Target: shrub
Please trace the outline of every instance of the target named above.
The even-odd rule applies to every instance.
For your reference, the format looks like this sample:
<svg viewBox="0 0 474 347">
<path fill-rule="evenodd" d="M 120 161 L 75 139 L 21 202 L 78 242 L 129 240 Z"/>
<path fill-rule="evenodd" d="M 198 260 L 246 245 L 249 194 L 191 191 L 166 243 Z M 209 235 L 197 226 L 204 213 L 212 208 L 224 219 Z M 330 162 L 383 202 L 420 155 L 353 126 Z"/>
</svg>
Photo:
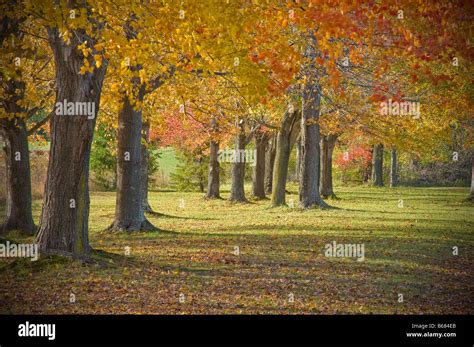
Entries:
<svg viewBox="0 0 474 347">
<path fill-rule="evenodd" d="M 207 185 L 207 180 L 208 158 L 206 158 L 201 155 L 195 155 L 182 152 L 178 152 L 177 156 L 179 163 L 176 168 L 175 172 L 170 175 L 175 189 L 179 191 L 203 191 Z"/>
</svg>

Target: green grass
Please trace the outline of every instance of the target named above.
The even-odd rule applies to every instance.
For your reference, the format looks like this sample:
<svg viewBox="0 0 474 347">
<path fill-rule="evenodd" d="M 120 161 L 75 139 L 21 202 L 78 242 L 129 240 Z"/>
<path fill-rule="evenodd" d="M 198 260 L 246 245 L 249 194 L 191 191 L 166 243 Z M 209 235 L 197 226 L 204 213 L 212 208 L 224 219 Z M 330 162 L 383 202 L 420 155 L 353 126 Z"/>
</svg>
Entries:
<svg viewBox="0 0 474 347">
<path fill-rule="evenodd" d="M 0 308 L 3 313 L 255 313 L 315 313 L 320 314 L 351 313 L 414 314 L 443 313 L 447 314 L 474 313 L 473 285 L 474 235 L 474 205 L 463 201 L 468 194 L 467 188 L 377 188 L 361 186 L 357 187 L 337 187 L 336 191 L 341 200 L 328 200 L 336 209 L 303 211 L 286 207 L 270 208 L 268 199 L 247 204 L 232 204 L 225 200 L 204 200 L 201 193 L 150 192 L 150 205 L 165 216 L 147 216 L 162 232 L 110 233 L 103 231 L 113 221 L 115 193 L 91 193 L 90 241 L 93 248 L 102 252 L 94 254 L 95 262 L 87 265 L 73 260 L 44 259 L 37 262 L 9 259 L 0 261 Z M 365 243 L 365 262 L 344 258 L 329 258 L 324 256 L 324 245 L 333 241 L 340 243 Z M 31 239 L 12 232 L 8 238 L 31 243 Z M 297 187 L 291 185 L 288 199 L 297 202 Z M 41 201 L 34 201 L 35 221 L 39 217 Z M 452 246 L 459 247 L 459 256 L 452 255 Z M 184 304 L 178 301 L 180 293 L 186 295 Z M 404 303 L 398 303 L 398 293 L 403 293 Z M 130 247 L 131 256 L 124 256 L 125 247 Z M 76 303 L 69 302 L 71 292 L 76 296 Z M 239 247 L 240 255 L 233 255 L 235 245 Z M 289 302 L 289 294 L 294 294 L 294 302 Z M 180 198 L 184 200 L 184 208 L 179 207 Z M 398 207 L 401 198 L 405 207 Z"/>
<path fill-rule="evenodd" d="M 162 169 L 165 175 L 169 177 L 172 172 L 173 174 L 179 161 L 176 157 L 176 154 L 174 148 L 170 147 L 166 147 L 164 148 L 160 148 L 159 150 L 160 156 L 159 161 L 159 165 L 160 169 Z"/>
</svg>

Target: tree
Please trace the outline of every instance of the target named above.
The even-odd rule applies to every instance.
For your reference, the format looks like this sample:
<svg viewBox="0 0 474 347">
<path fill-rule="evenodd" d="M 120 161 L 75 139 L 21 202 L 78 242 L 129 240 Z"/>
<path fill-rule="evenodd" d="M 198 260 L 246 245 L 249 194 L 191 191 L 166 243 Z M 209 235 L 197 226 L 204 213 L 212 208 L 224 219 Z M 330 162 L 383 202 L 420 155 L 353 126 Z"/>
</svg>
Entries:
<svg viewBox="0 0 474 347">
<path fill-rule="evenodd" d="M 195 92 L 204 84 L 218 76 L 225 77 L 234 94 L 242 94 L 242 98 L 253 93 L 258 89 L 258 85 L 248 83 L 253 71 L 257 71 L 246 56 L 249 38 L 239 33 L 245 17 L 234 15 L 239 11 L 244 11 L 244 7 L 241 3 L 224 4 L 218 1 L 210 0 L 203 2 L 185 2 L 176 7 L 173 1 L 152 2 L 144 6 L 130 6 L 130 14 L 124 24 L 116 17 L 111 17 L 107 27 L 113 28 L 108 33 L 107 50 L 112 56 L 111 61 L 114 70 L 112 88 L 120 94 L 119 142 L 129 138 L 127 147 L 119 144 L 119 149 L 136 145 L 140 141 L 136 137 L 139 132 L 134 129 L 127 135 L 120 136 L 121 122 L 126 116 L 122 110 L 127 110 L 131 113 L 126 118 L 139 117 L 145 98 L 160 99 L 154 92 L 159 86 L 162 91 L 162 83 L 170 83 L 169 90 L 174 88 L 176 99 L 165 101 L 168 106 L 175 102 L 187 117 L 196 117 L 199 123 L 209 123 L 209 119 L 203 119 L 200 108 L 202 99 L 206 101 L 213 98 Z M 131 204 L 142 199 L 135 197 L 142 192 L 144 183 L 132 172 L 118 164 L 119 176 L 118 183 L 119 197 L 123 189 Z M 116 220 L 136 213 L 134 220 L 143 220 L 141 209 L 136 207 L 130 212 L 130 206 L 120 206 L 125 200 L 118 199 L 118 203 L 115 225 L 139 225 L 134 222 Z M 129 125 L 140 127 L 140 123 L 130 121 Z M 134 164 L 141 167 L 142 161 L 137 159 Z M 242 87 L 234 82 L 248 82 Z M 128 187 L 120 187 L 121 182 L 127 182 Z M 118 211 L 127 209 L 127 215 Z M 117 152 L 119 158 L 125 153 Z M 217 106 L 218 102 L 212 102 L 212 106 Z M 128 107 L 126 102 L 130 102 L 132 108 Z M 119 179 L 129 175 L 126 180 Z M 162 116 L 161 112 L 155 116 Z M 136 152 L 130 150 L 131 155 Z"/>
<path fill-rule="evenodd" d="M 329 198 L 327 197 L 335 198 L 336 196 L 333 190 L 332 167 L 332 158 L 334 149 L 338 135 L 334 134 L 328 135 L 323 135 L 321 141 L 321 174 L 320 191 L 320 195 L 324 198 Z"/>
<path fill-rule="evenodd" d="M 86 257 L 90 250 L 88 238 L 89 194 L 89 162 L 92 139 L 99 106 L 101 91 L 107 65 L 105 60 L 101 65 L 84 55 L 80 46 L 86 47 L 96 54 L 100 54 L 95 46 L 98 42 L 102 23 L 94 18 L 85 5 L 75 4 L 74 8 L 68 6 L 67 11 L 82 9 L 81 13 L 84 26 L 72 26 L 73 19 L 59 23 L 47 23 L 48 40 L 54 55 L 56 70 L 56 105 L 67 103 L 71 105 L 87 105 L 93 113 L 93 118 L 80 114 L 65 117 L 58 107 L 51 117 L 51 144 L 50 155 L 43 206 L 37 240 L 42 254 L 54 253 Z M 78 73 L 86 60 L 93 71 L 82 74 Z M 70 35 L 62 36 L 58 24 L 68 27 Z M 46 9 L 36 8 L 42 13 Z M 61 18 L 71 18 L 68 16 L 63 17 L 55 12 Z"/>
<path fill-rule="evenodd" d="M 266 134 L 262 132 L 257 132 L 254 137 L 255 143 L 256 156 L 255 160 L 255 164 L 253 168 L 252 183 L 252 194 L 254 198 L 261 199 L 265 199 L 265 169 L 266 159 L 265 157 L 268 138 Z"/>
<path fill-rule="evenodd" d="M 144 212 L 151 213 L 155 213 L 151 207 L 148 200 L 148 192 L 150 169 L 150 154 L 149 150 L 150 142 L 150 125 L 149 121 L 144 121 L 142 125 L 142 132 L 141 155 L 141 190 L 140 195 L 142 208 Z"/>
<path fill-rule="evenodd" d="M 378 186 L 379 187 L 383 186 L 383 164 L 384 148 L 383 144 L 379 143 L 379 144 L 374 145 L 373 149 L 372 162 L 372 182 L 374 186 Z"/>
<path fill-rule="evenodd" d="M 273 180 L 273 171 L 276 153 L 277 136 L 274 133 L 269 140 L 266 148 L 265 159 L 265 194 L 272 194 Z"/>
<path fill-rule="evenodd" d="M 245 128 L 245 123 L 244 119 L 240 119 L 237 123 L 237 134 L 235 135 L 234 152 L 231 173 L 231 190 L 229 200 L 235 202 L 247 202 L 245 195 L 244 187 L 245 173 L 245 163 L 246 159 L 245 152 L 245 148 L 249 141 L 249 139 L 246 135 Z"/>
<path fill-rule="evenodd" d="M 132 93 L 123 91 L 120 97 L 122 104 L 118 118 L 117 165 L 117 189 L 115 219 L 109 230 L 126 231 L 157 230 L 145 217 L 145 209 L 149 206 L 146 198 L 148 190 L 148 157 L 146 151 L 142 144 L 142 136 L 146 143 L 146 128 L 143 136 L 142 131 L 142 111 L 141 107 L 147 90 L 146 85 L 140 77 L 132 76 L 130 80 Z M 138 32 L 136 28 L 139 17 L 132 13 L 123 28 L 128 43 L 138 38 Z M 129 67 L 127 63 L 128 70 L 136 72 L 142 70 L 142 64 L 138 63 Z M 153 84 L 153 89 L 158 88 L 162 83 L 161 74 Z"/>
<path fill-rule="evenodd" d="M 142 197 L 145 183 L 142 168 L 142 147 L 141 143 L 142 135 L 142 116 L 141 112 L 134 109 L 127 96 L 125 94 L 123 108 L 119 115 L 118 137 L 117 160 L 117 194 L 115 218 L 113 223 L 112 230 L 128 231 L 155 230 L 155 228 L 145 217 Z"/>
<path fill-rule="evenodd" d="M 5 139 L 6 171 L 7 193 L 7 213 L 5 222 L 0 226 L 0 230 L 4 231 L 17 229 L 26 233 L 33 234 L 35 228 L 32 216 L 31 203 L 31 188 L 28 138 L 26 126 L 25 122 L 20 118 L 14 118 L 8 122 L 2 122 L 5 126 L 0 127 L 0 131 Z"/>
<path fill-rule="evenodd" d="M 300 182 L 299 181 L 299 177 L 301 169 L 301 143 L 300 138 L 299 138 L 296 143 L 296 150 L 295 169 L 295 175 L 296 181 Z"/>
<path fill-rule="evenodd" d="M 182 152 L 178 152 L 177 158 L 179 159 L 179 163 L 176 168 L 175 172 L 171 174 L 171 179 L 177 191 L 198 191 L 203 192 L 206 181 L 205 177 L 206 171 L 206 163 L 203 159 L 202 153 L 198 151 L 194 153 Z"/>
<path fill-rule="evenodd" d="M 16 11 L 17 2 L 3 3 L 0 8 L 4 14 L 0 22 L 0 51 L 2 68 L 0 75 L 1 92 L 0 97 L 0 134 L 5 140 L 6 181 L 7 185 L 7 198 L 6 219 L 0 227 L 0 231 L 18 230 L 32 235 L 36 229 L 33 219 L 31 207 L 32 199 L 31 195 L 30 162 L 28 140 L 28 136 L 36 132 L 48 120 L 49 115 L 40 120 L 28 129 L 29 124 L 34 115 L 40 111 L 49 100 L 49 96 L 52 94 L 47 74 L 49 61 L 46 57 L 44 44 L 37 39 L 23 33 L 24 27 L 33 25 L 26 16 L 19 16 Z"/>
<path fill-rule="evenodd" d="M 300 111 L 290 106 L 288 110 L 284 113 L 284 116 L 280 124 L 276 141 L 275 157 L 273 170 L 272 189 L 272 206 L 285 205 L 286 186 L 288 171 L 288 167 L 291 150 L 298 136 L 301 124 L 300 119 L 301 116 Z"/>
<path fill-rule="evenodd" d="M 356 137 L 354 133 L 350 133 L 351 137 L 346 140 L 349 134 L 343 135 L 339 140 L 343 152 L 339 152 L 334 161 L 341 174 L 341 179 L 344 183 L 348 180 L 357 180 L 362 183 L 367 182 L 370 178 L 369 169 L 371 164 L 372 154 L 372 148 L 364 144 L 366 140 L 365 136 Z"/>
<path fill-rule="evenodd" d="M 208 182 L 208 186 L 207 190 L 206 197 L 210 199 L 220 199 L 220 166 L 218 158 L 219 152 L 219 142 L 211 137 L 209 151 L 209 163 Z M 211 126 L 213 134 L 219 131 L 218 130 L 217 121 L 215 117 L 211 119 Z"/>
<path fill-rule="evenodd" d="M 329 207 L 321 198 L 319 192 L 320 174 L 320 130 L 317 122 L 319 117 L 320 99 L 319 87 L 311 77 L 308 82 L 303 93 L 303 100 L 301 126 L 301 160 L 299 198 L 300 207 L 305 208 L 310 208 L 314 206 Z"/>
<path fill-rule="evenodd" d="M 472 168 L 471 181 L 470 194 L 468 199 L 472 201 L 474 201 L 474 162 L 473 160 Z"/>
<path fill-rule="evenodd" d="M 102 123 L 97 125 L 91 150 L 90 168 L 94 175 L 95 180 L 106 189 L 115 190 L 116 188 L 116 175 L 117 171 L 116 166 L 116 161 L 115 148 L 109 144 L 116 139 L 117 135 L 116 129 L 113 127 L 109 127 Z"/>
<path fill-rule="evenodd" d="M 388 124 L 402 123 L 398 128 L 416 132 L 421 127 L 408 120 L 382 121 L 366 105 L 363 112 L 354 112 L 346 108 L 351 95 L 356 89 L 365 101 L 379 98 L 381 90 L 387 97 L 408 98 L 403 94 L 406 80 L 416 81 L 422 74 L 415 70 L 429 62 L 447 65 L 451 57 L 446 52 L 455 52 L 467 59 L 473 55 L 461 47 L 467 43 L 456 27 L 468 30 L 471 14 L 466 15 L 467 3 L 435 2 L 432 8 L 409 1 L 404 6 L 405 14 L 409 13 L 403 21 L 398 18 L 400 8 L 398 4 L 375 3 L 371 4 L 349 1 L 340 1 L 336 7 L 331 1 L 300 3 L 296 2 L 265 6 L 258 8 L 268 17 L 275 18 L 272 22 L 256 26 L 256 40 L 259 44 L 255 54 L 255 60 L 268 66 L 275 83 L 271 85 L 271 92 L 299 91 L 305 103 L 314 103 L 308 108 L 311 112 L 311 122 L 307 123 L 308 113 L 303 108 L 302 147 L 302 165 L 300 181 L 300 201 L 303 208 L 320 204 L 319 192 L 314 191 L 318 185 L 316 177 L 319 171 L 318 165 L 311 164 L 320 161 L 318 145 L 314 139 L 318 137 L 319 119 L 324 106 L 330 104 L 338 110 L 351 114 L 353 119 L 346 126 L 364 127 L 375 138 L 388 142 L 393 138 Z M 423 73 L 428 81 L 435 83 L 445 82 L 449 79 L 445 74 Z M 441 23 L 440 35 L 433 35 L 432 22 Z M 410 98 L 418 99 L 423 93 L 417 84 Z M 310 93 L 319 95 L 312 100 L 306 98 Z M 437 65 L 431 65 L 425 72 L 432 72 Z M 366 124 L 378 123 L 374 129 Z M 305 141 L 315 143 L 312 147 Z M 303 159 L 306 154 L 312 159 Z M 374 123 L 369 118 L 377 118 Z M 439 41 L 433 37 L 442 37 Z M 335 94 L 338 100 L 332 100 Z"/>
<path fill-rule="evenodd" d="M 391 152 L 391 157 L 390 176 L 390 186 L 391 188 L 399 186 L 398 185 L 398 160 L 397 151 L 395 147 L 392 147 Z"/>
</svg>

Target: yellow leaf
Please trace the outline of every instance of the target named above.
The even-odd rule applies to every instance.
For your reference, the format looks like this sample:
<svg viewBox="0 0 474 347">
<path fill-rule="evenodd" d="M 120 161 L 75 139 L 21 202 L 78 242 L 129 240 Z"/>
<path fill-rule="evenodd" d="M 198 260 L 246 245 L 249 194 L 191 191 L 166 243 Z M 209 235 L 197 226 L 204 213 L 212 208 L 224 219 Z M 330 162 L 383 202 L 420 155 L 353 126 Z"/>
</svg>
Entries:
<svg viewBox="0 0 474 347">
<path fill-rule="evenodd" d="M 100 55 L 95 55 L 94 58 L 97 69 L 98 67 L 99 69 L 102 63 L 102 56 Z"/>
<path fill-rule="evenodd" d="M 103 50 L 104 47 L 103 46 L 100 42 L 98 45 L 97 43 L 94 47 L 98 52 L 99 50 L 99 52 Z"/>
</svg>

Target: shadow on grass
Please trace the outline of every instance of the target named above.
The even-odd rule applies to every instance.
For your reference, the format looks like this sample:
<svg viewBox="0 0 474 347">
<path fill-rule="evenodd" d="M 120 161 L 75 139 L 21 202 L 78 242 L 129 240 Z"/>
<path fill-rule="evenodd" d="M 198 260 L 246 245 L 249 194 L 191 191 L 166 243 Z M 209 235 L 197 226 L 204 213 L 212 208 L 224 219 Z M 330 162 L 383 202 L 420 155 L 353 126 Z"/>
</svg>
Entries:
<svg viewBox="0 0 474 347">
<path fill-rule="evenodd" d="M 74 259 L 58 255 L 49 255 L 51 256 L 42 257 L 35 261 L 32 261 L 31 258 L 18 258 L 8 262 L 0 263 L 0 273 L 8 272 L 10 271 L 14 273 L 19 276 L 27 276 L 31 273 L 54 270 L 67 266 L 74 262 Z"/>
<path fill-rule="evenodd" d="M 98 231 L 94 234 L 100 237 L 105 235 L 110 236 L 128 236 L 136 238 L 138 236 L 152 236 L 157 235 L 155 236 L 168 235 L 181 235 L 182 233 L 175 231 L 156 228 L 156 230 L 152 230 L 148 231 L 144 230 L 140 231 L 130 231 L 114 230 L 110 230 L 110 226 L 106 228 Z M 148 238 L 150 237 L 145 237 Z"/>
<path fill-rule="evenodd" d="M 160 219 L 162 218 L 167 219 L 173 219 L 192 220 L 216 220 L 218 219 L 208 217 L 204 218 L 198 217 L 191 217 L 177 216 L 163 213 L 157 212 L 153 212 L 155 213 L 147 213 L 149 216 L 154 217 Z"/>
<path fill-rule="evenodd" d="M 226 276 L 233 272 L 233 269 L 227 268 L 219 268 L 214 265 L 210 267 L 206 267 L 207 264 L 194 262 L 194 264 L 158 264 L 157 266 L 160 270 L 164 271 L 168 271 L 174 274 L 176 271 L 192 275 L 199 276 L 207 277 Z"/>
<path fill-rule="evenodd" d="M 214 218 L 205 218 L 193 217 L 189 217 L 177 216 L 164 213 L 155 211 L 156 210 L 151 210 L 153 211 L 146 211 L 145 214 L 151 217 L 160 218 L 178 219 L 189 220 L 217 220 Z"/>
<path fill-rule="evenodd" d="M 247 199 L 244 201 L 240 201 L 225 199 L 230 206 L 239 205 L 243 206 L 248 205 L 258 205 L 258 204 L 257 200 L 251 200 Z"/>
<path fill-rule="evenodd" d="M 97 249 L 92 249 L 89 254 L 85 257 L 76 258 L 76 257 L 53 254 L 53 255 L 42 256 L 34 262 L 29 258 L 18 258 L 8 262 L 0 263 L 0 273 L 12 272 L 15 276 L 22 277 L 26 277 L 34 273 L 45 272 L 52 272 L 57 273 L 76 264 L 77 265 L 92 267 L 98 267 L 102 269 L 109 268 L 123 268 L 124 266 L 137 268 L 140 267 L 146 267 L 149 263 L 141 261 L 133 257 L 123 254 L 113 253 Z"/>
</svg>

